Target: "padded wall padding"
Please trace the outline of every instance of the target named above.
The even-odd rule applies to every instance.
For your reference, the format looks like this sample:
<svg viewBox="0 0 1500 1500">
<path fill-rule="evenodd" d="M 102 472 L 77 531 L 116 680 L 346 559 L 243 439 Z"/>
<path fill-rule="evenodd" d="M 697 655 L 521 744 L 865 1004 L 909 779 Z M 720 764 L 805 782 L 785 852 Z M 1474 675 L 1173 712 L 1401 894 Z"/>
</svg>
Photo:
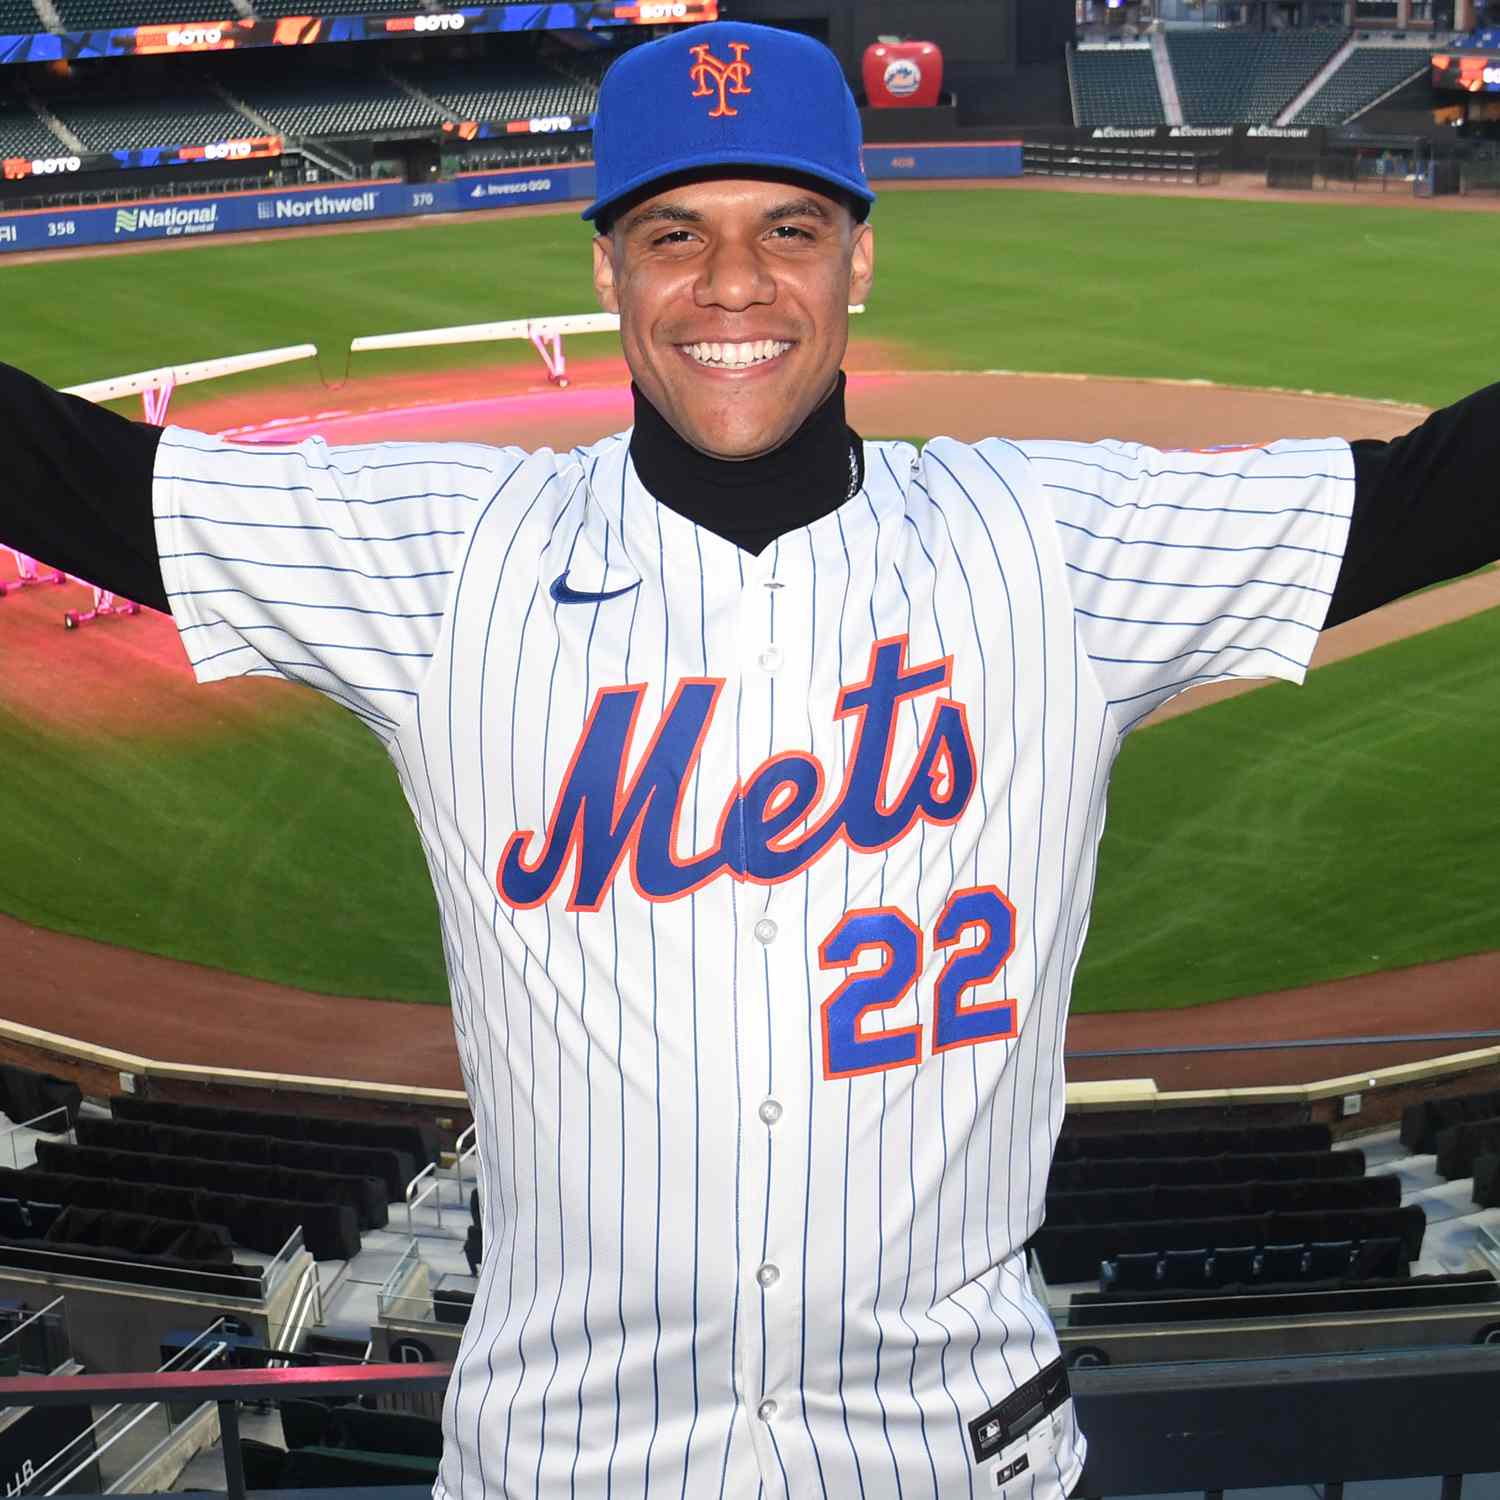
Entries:
<svg viewBox="0 0 1500 1500">
<path fill-rule="evenodd" d="M 328 1173 L 251 1166 L 41 1141 L 37 1145 L 38 1163 L 45 1171 L 95 1176 L 127 1182 L 163 1183 L 181 1188 L 219 1191 L 305 1203 L 342 1203 L 354 1210 L 360 1229 L 382 1228 L 388 1221 L 388 1206 L 384 1184 L 374 1178 L 346 1177 Z"/>
<path fill-rule="evenodd" d="M 1500 1117 L 1500 1092 L 1484 1091 L 1427 1099 L 1403 1109 L 1400 1138 L 1403 1145 L 1416 1154 L 1434 1153 L 1437 1149 L 1437 1137 L 1440 1132 L 1453 1126 L 1469 1122 Z"/>
<path fill-rule="evenodd" d="M 1199 1218 L 1244 1215 L 1275 1211 L 1285 1212 L 1398 1207 L 1401 1196 L 1400 1180 L 1391 1174 L 1360 1178 L 1216 1185 L 1168 1186 L 1048 1194 L 1046 1202 L 1046 1222 L 1054 1225 L 1117 1222 L 1163 1218 Z"/>
<path fill-rule="evenodd" d="M 1315 1240 L 1399 1238 L 1407 1261 L 1418 1258 L 1425 1229 L 1425 1214 L 1419 1205 L 1391 1209 L 1348 1210 L 1323 1213 L 1272 1213 L 1250 1216 L 1067 1226 L 1044 1225 L 1030 1241 L 1046 1277 L 1053 1282 L 1092 1281 L 1098 1277 L 1100 1263 L 1119 1255 L 1133 1252 L 1242 1246 L 1302 1245 Z"/>
<path fill-rule="evenodd" d="M 1327 1124 L 1295 1124 L 1258 1127 L 1151 1131 L 1117 1131 L 1104 1134 L 1065 1133 L 1058 1142 L 1055 1159 L 1062 1162 L 1127 1158 L 1188 1157 L 1235 1154 L 1325 1151 L 1332 1148 L 1332 1131 Z"/>
<path fill-rule="evenodd" d="M 1473 1175 L 1475 1161 L 1480 1156 L 1500 1151 L 1500 1117 L 1446 1127 L 1438 1133 L 1436 1139 L 1436 1169 L 1439 1175 L 1450 1180 Z"/>
<path fill-rule="evenodd" d="M 116 1118 L 187 1126 L 215 1131 L 266 1135 L 292 1141 L 317 1141 L 340 1145 L 385 1147 L 408 1153 L 421 1167 L 437 1161 L 441 1147 L 441 1134 L 435 1126 L 421 1123 L 368 1122 L 362 1120 L 171 1102 L 121 1094 L 110 1099 L 111 1112 Z"/>
<path fill-rule="evenodd" d="M 1282 1153 L 1237 1153 L 1203 1157 L 1092 1159 L 1053 1163 L 1049 1175 L 1048 1193 L 1162 1185 L 1205 1185 L 1281 1180 L 1308 1180 L 1363 1176 L 1366 1160 L 1360 1150 L 1321 1151 Z"/>
</svg>

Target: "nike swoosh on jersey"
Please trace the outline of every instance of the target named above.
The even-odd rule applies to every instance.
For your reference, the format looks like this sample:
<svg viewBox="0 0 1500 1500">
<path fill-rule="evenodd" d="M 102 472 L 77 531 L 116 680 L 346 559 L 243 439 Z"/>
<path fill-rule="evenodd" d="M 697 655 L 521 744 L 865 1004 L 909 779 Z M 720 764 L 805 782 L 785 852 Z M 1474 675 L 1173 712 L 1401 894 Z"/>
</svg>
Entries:
<svg viewBox="0 0 1500 1500">
<path fill-rule="evenodd" d="M 639 580 L 613 590 L 600 592 L 575 590 L 567 584 L 567 574 L 566 570 L 552 581 L 549 591 L 551 598 L 556 602 L 562 604 L 581 604 L 603 602 L 623 595 L 639 587 Z"/>
</svg>

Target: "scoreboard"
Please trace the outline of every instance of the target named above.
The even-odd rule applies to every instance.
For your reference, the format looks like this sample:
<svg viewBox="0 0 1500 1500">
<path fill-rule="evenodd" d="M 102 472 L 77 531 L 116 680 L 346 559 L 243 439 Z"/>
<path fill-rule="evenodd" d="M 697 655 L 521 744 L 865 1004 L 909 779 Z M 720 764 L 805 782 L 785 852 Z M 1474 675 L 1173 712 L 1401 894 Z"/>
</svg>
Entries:
<svg viewBox="0 0 1500 1500">
<path fill-rule="evenodd" d="M 1431 79 L 1433 87 L 1439 90 L 1472 94 L 1500 94 L 1500 53 L 1438 53 L 1431 57 Z"/>
</svg>

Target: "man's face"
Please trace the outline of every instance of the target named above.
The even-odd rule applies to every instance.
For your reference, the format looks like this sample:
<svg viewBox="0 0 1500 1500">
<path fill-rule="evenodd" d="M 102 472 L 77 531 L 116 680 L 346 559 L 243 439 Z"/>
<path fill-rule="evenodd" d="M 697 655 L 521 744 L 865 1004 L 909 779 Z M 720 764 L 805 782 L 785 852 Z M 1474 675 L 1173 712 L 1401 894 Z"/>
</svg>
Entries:
<svg viewBox="0 0 1500 1500">
<path fill-rule="evenodd" d="M 799 184 L 726 178 L 673 187 L 628 209 L 595 244 L 595 287 L 603 309 L 620 314 L 623 349 L 632 376 L 648 400 L 684 440 L 707 455 L 734 460 L 756 457 L 783 444 L 832 390 L 848 341 L 848 304 L 864 301 L 873 278 L 873 235 L 868 225 L 856 223 L 843 204 Z"/>
</svg>

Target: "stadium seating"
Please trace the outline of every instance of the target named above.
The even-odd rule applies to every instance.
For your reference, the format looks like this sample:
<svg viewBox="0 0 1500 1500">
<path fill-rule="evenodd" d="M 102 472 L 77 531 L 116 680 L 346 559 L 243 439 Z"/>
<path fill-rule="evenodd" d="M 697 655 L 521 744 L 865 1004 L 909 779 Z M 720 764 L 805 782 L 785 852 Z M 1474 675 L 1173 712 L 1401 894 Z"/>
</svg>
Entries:
<svg viewBox="0 0 1500 1500">
<path fill-rule="evenodd" d="M 1287 1285 L 1310 1280 L 1348 1279 L 1361 1280 L 1373 1276 L 1404 1276 L 1406 1267 L 1399 1239 L 1389 1239 L 1322 1241 L 1288 1245 L 1216 1247 L 1123 1254 L 1100 1263 L 1101 1292 L 1146 1292 L 1162 1290 L 1214 1290 L 1229 1286 Z"/>
<path fill-rule="evenodd" d="M 265 1136 L 294 1141 L 313 1141 L 345 1146 L 383 1147 L 407 1153 L 421 1167 L 437 1162 L 441 1143 L 437 1128 L 428 1124 L 368 1121 L 350 1118 L 225 1108 L 121 1095 L 110 1098 L 111 1114 L 119 1119 L 185 1126 L 203 1130 Z"/>
<path fill-rule="evenodd" d="M 1302 1247 L 1314 1241 L 1400 1239 L 1406 1261 L 1419 1257 L 1426 1221 L 1421 1206 L 1395 1208 L 1350 1209 L 1321 1212 L 1278 1212 L 1206 1218 L 1118 1222 L 1110 1224 L 1044 1225 L 1029 1242 L 1046 1277 L 1058 1283 L 1095 1280 L 1101 1264 L 1122 1254 L 1255 1245 L 1266 1261 L 1261 1274 L 1268 1279 L 1287 1279 L 1282 1270 L 1300 1275 Z"/>
<path fill-rule="evenodd" d="M 1321 1314 L 1368 1313 L 1500 1303 L 1500 1285 L 1489 1271 L 1479 1271 L 1418 1277 L 1378 1276 L 1357 1279 L 1331 1278 L 1291 1283 L 1226 1284 L 1208 1291 L 1175 1288 L 1131 1289 L 1075 1293 L 1069 1305 L 1067 1326 L 1074 1328 L 1133 1324 L 1259 1317 L 1295 1317 Z"/>
<path fill-rule="evenodd" d="M 1052 1164 L 1048 1184 L 1048 1193 L 1077 1192 L 1097 1189 L 1267 1181 L 1333 1179 L 1363 1176 L 1366 1160 L 1360 1150 L 1305 1152 L 1229 1154 L 1207 1156 L 1127 1158 L 1112 1160 L 1078 1160 Z"/>
<path fill-rule="evenodd" d="M 285 135 L 296 137 L 341 137 L 385 131 L 440 129 L 445 117 L 436 106 L 409 95 L 391 83 L 374 75 L 357 75 L 333 67 L 306 64 L 298 68 L 295 80 L 276 85 L 268 83 L 247 84 L 241 92 L 246 103 Z"/>
<path fill-rule="evenodd" d="M 1165 115 L 1159 90 L 1152 53 L 1148 48 L 1075 50 L 1070 60 L 1076 122 L 1081 126 L 1145 126 L 1165 123 Z"/>
<path fill-rule="evenodd" d="M 1407 1106 L 1403 1111 L 1400 1132 L 1401 1143 L 1414 1153 L 1428 1154 L 1437 1151 L 1437 1135 L 1444 1129 L 1467 1122 L 1500 1117 L 1500 1092 L 1485 1091 L 1437 1097 Z"/>
<path fill-rule="evenodd" d="M 55 99 L 50 106 L 57 117 L 90 150 L 99 152 L 164 146 L 201 144 L 260 134 L 253 122 L 212 93 L 192 91 L 148 102 L 129 100 L 115 102 L 83 97 Z"/>
<path fill-rule="evenodd" d="M 295 1202 L 345 1204 L 354 1211 L 360 1229 L 381 1228 L 388 1222 L 388 1199 L 382 1181 L 372 1177 L 348 1177 L 333 1173 L 252 1165 L 43 1141 L 37 1147 L 37 1162 L 43 1171 L 72 1175 L 100 1176 L 124 1182 L 194 1188 L 208 1191 Z"/>
<path fill-rule="evenodd" d="M 374 1410 L 345 1402 L 328 1405 L 306 1401 L 284 1401 L 279 1403 L 282 1432 L 288 1451 L 311 1447 L 328 1447 L 438 1458 L 442 1451 L 442 1429 L 439 1421 L 411 1413 Z"/>
<path fill-rule="evenodd" d="M 76 1245 L 59 1239 L 0 1239 L 0 1268 L 70 1274 L 85 1278 L 198 1292 L 207 1295 L 243 1297 L 261 1295 L 261 1271 L 256 1267 L 234 1263 L 185 1261 L 171 1255 L 150 1254 L 113 1248 L 103 1251 L 93 1245 Z"/>
<path fill-rule="evenodd" d="M 158 24 L 167 24 L 204 19 L 195 13 L 203 8 L 201 3 L 195 4 L 193 0 L 55 0 L 65 31 L 88 31 Z"/>
<path fill-rule="evenodd" d="M 1202 1218 L 1261 1213 L 1397 1207 L 1401 1196 L 1400 1180 L 1393 1175 L 1356 1178 L 1128 1188 L 1047 1194 L 1046 1221 L 1049 1225 L 1125 1222 L 1162 1218 Z"/>
<path fill-rule="evenodd" d="M 436 100 L 457 121 L 500 122 L 541 117 L 569 116 L 575 119 L 592 115 L 597 101 L 597 88 L 543 70 L 525 66 L 509 66 L 488 62 L 422 67 L 406 66 L 400 76 Z"/>
<path fill-rule="evenodd" d="M 0 1064 L 0 1109 L 14 1124 L 34 1120 L 62 1109 L 65 1114 L 47 1122 L 47 1133 L 62 1134 L 76 1122 L 82 1099 L 81 1091 L 77 1085 L 52 1075 L 35 1072 L 11 1064 Z M 55 142 L 49 154 L 56 154 L 58 149 Z"/>
<path fill-rule="evenodd" d="M 1473 1165 L 1473 1177 L 1472 1200 L 1477 1206 L 1484 1207 L 1500 1206 L 1500 1153 L 1489 1152 L 1476 1156 Z"/>
<path fill-rule="evenodd" d="M 39 32 L 44 28 L 41 20 L 30 0 L 0 0 L 0 35 L 15 35 Z"/>
<path fill-rule="evenodd" d="M 10 1225 L 24 1223 L 21 1210 L 32 1220 L 25 1233 L 43 1233 L 64 1204 L 103 1209 L 134 1210 L 170 1218 L 225 1225 L 236 1246 L 274 1256 L 297 1227 L 301 1227 L 305 1246 L 316 1260 L 351 1259 L 360 1249 L 359 1221 L 353 1206 L 329 1201 L 300 1202 L 185 1186 L 115 1181 L 105 1177 L 0 1168 L 0 1219 L 0 1233 L 23 1233 Z M 321 1183 L 314 1190 L 321 1196 L 325 1191 Z M 13 1201 L 16 1213 L 5 1206 Z"/>
<path fill-rule="evenodd" d="M 216 1131 L 144 1121 L 80 1119 L 75 1132 L 79 1145 L 217 1160 L 227 1162 L 374 1177 L 384 1182 L 389 1201 L 401 1201 L 417 1170 L 411 1153 L 384 1147 L 345 1146 L 319 1142 L 288 1141 L 271 1136 Z"/>
<path fill-rule="evenodd" d="M 1309 29 L 1267 33 L 1168 31 L 1167 47 L 1186 123 L 1193 124 L 1268 123 L 1286 106 L 1343 44 L 1346 34 L 1338 30 Z"/>
<path fill-rule="evenodd" d="M 1477 1159 L 1484 1155 L 1500 1152 L 1500 1118 L 1490 1118 L 1451 1126 L 1439 1132 L 1436 1142 L 1436 1169 L 1439 1175 L 1449 1180 L 1470 1176 L 1475 1172 Z"/>
<path fill-rule="evenodd" d="M 1194 1130 L 1114 1131 L 1106 1134 L 1066 1130 L 1059 1140 L 1054 1159 L 1058 1162 L 1128 1158 L 1189 1157 L 1278 1152 L 1326 1152 L 1332 1147 L 1332 1131 L 1326 1124 L 1293 1124 L 1238 1128 L 1209 1128 Z"/>
<path fill-rule="evenodd" d="M 1295 116 L 1293 123 L 1301 125 L 1330 125 L 1341 124 L 1405 81 L 1426 71 L 1431 54 L 1431 48 L 1377 47 L 1358 47 Z"/>
</svg>

